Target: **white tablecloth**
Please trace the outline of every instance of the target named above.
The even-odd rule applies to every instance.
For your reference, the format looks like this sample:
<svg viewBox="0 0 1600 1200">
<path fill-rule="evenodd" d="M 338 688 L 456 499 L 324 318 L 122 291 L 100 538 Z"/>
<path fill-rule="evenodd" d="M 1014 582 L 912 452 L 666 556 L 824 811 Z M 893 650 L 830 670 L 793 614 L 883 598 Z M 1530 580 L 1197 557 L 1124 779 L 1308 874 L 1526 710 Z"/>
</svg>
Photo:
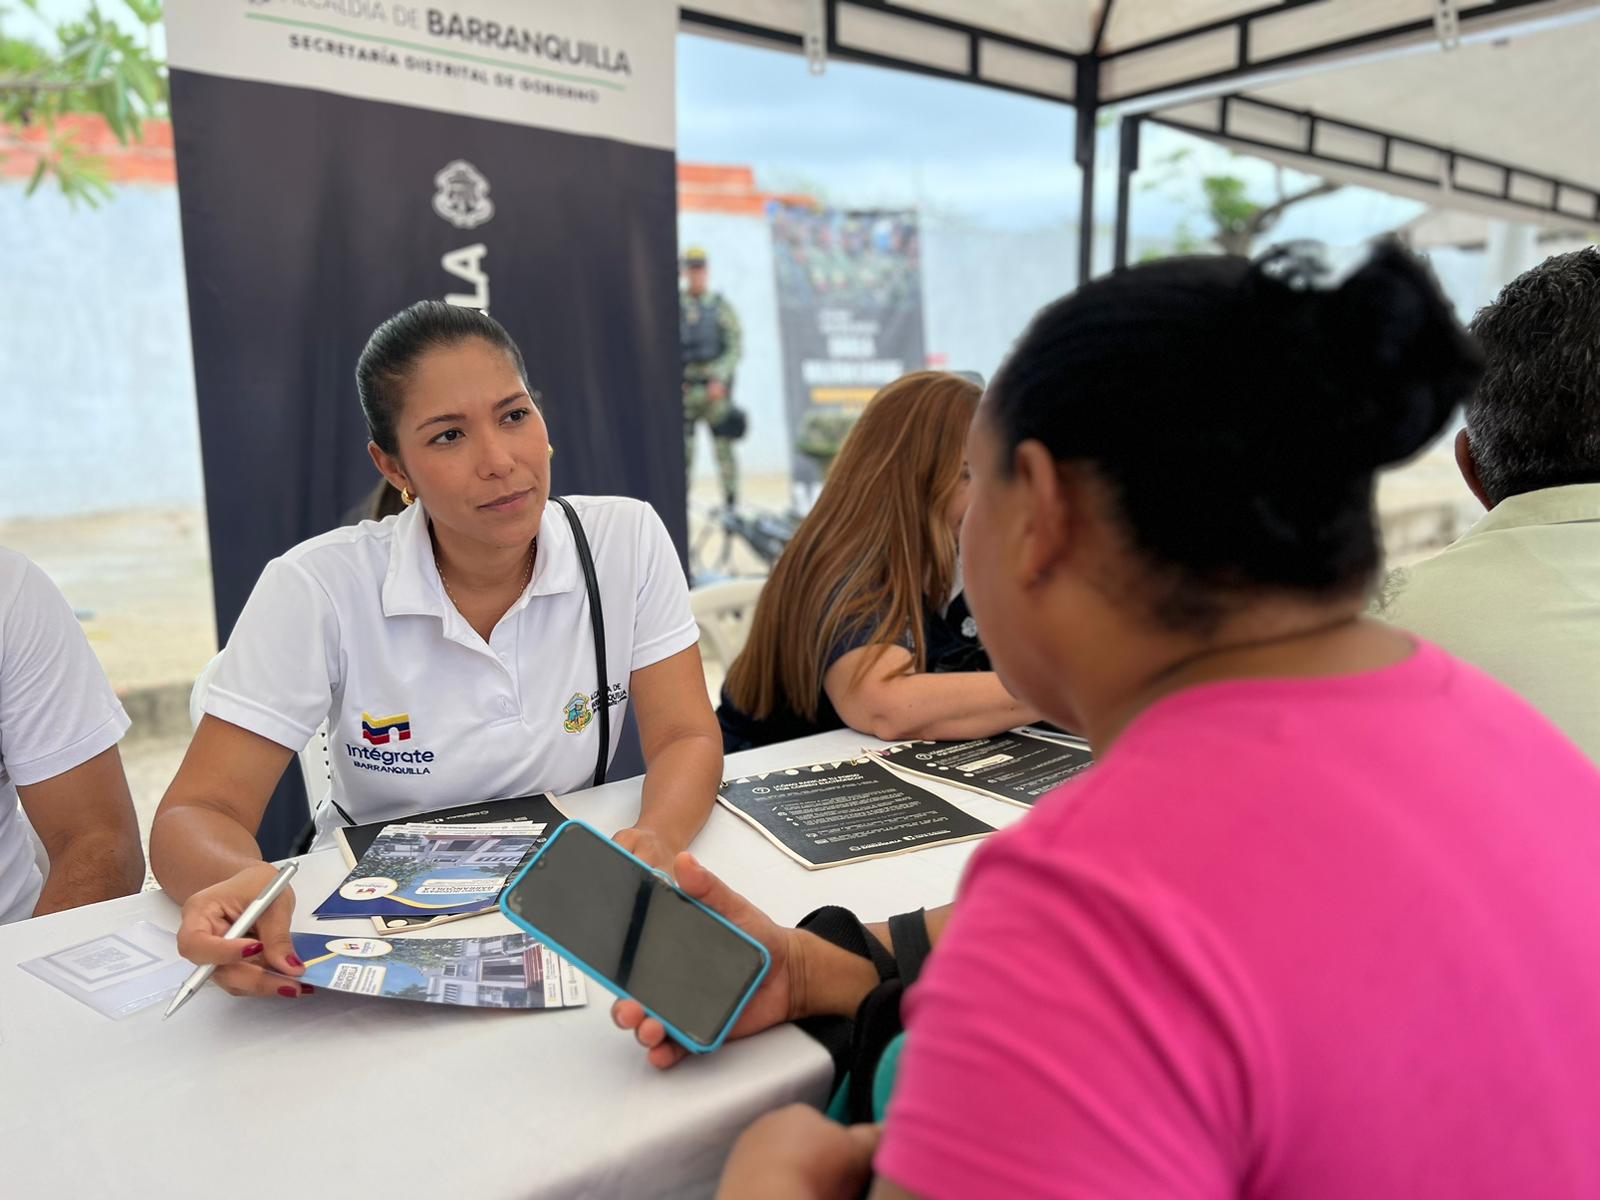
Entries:
<svg viewBox="0 0 1600 1200">
<path fill-rule="evenodd" d="M 758 1114 L 796 1099 L 822 1104 L 832 1071 L 823 1049 L 792 1026 L 774 1030 L 660 1074 L 608 1019 L 610 997 L 592 983 L 586 1008 L 534 1013 L 454 1009 L 325 993 L 296 1000 L 239 1000 L 208 987 L 167 1023 L 158 1007 L 112 1022 L 15 966 L 143 919 L 175 931 L 179 910 L 163 893 L 148 893 L 0 928 L 0 1194 L 9 1196 L 352 1197 L 694 1196 L 710 1194 L 734 1136 Z M 950 901 L 974 841 L 816 872 L 804 871 L 720 805 L 693 848 L 708 866 L 780 921 L 792 923 L 819 904 L 840 903 L 869 920 Z M 851 756 L 867 743 L 845 731 L 729 756 L 727 777 Z M 308 855 L 296 880 L 297 930 L 372 933 L 368 922 L 316 922 L 308 915 L 345 873 L 336 852 Z M 610 832 L 633 821 L 641 782 L 633 778 L 560 799 L 565 810 Z M 952 801 L 997 827 L 1014 822 L 1022 810 L 960 791 L 939 789 Z M 510 928 L 498 914 L 441 927 L 436 936 L 479 936 Z"/>
</svg>

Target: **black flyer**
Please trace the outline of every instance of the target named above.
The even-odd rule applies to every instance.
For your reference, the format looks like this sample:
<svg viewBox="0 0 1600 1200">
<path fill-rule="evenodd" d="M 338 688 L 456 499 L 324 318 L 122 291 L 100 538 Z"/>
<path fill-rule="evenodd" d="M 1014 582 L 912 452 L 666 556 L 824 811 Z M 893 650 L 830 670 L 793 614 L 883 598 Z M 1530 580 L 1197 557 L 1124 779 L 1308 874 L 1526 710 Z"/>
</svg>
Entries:
<svg viewBox="0 0 1600 1200">
<path fill-rule="evenodd" d="M 755 827 L 794 860 L 813 870 L 981 837 L 995 829 L 938 796 L 894 774 L 877 761 L 865 758 L 799 767 L 723 781 L 718 800 Z"/>
</svg>

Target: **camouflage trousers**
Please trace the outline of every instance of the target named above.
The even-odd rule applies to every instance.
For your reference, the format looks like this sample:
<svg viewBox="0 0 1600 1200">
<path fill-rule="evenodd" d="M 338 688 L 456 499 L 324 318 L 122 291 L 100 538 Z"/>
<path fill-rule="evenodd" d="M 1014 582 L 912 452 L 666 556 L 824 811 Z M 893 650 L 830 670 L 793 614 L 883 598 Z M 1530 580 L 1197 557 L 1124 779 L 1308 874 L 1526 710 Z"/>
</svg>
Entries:
<svg viewBox="0 0 1600 1200">
<path fill-rule="evenodd" d="M 725 395 L 722 400 L 711 401 L 704 382 L 684 381 L 683 393 L 686 471 L 691 470 L 694 457 L 696 426 L 703 421 L 709 430 L 723 418 L 731 404 L 730 395 Z M 738 493 L 738 472 L 733 440 L 713 435 L 713 447 L 721 486 L 725 497 L 736 498 Z"/>
</svg>

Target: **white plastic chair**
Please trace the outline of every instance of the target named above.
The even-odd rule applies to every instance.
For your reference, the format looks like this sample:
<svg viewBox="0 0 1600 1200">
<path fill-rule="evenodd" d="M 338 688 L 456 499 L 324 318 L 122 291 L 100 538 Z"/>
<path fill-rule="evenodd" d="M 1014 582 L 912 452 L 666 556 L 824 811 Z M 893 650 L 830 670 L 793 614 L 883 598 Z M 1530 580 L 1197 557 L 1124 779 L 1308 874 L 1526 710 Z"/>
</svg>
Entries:
<svg viewBox="0 0 1600 1200">
<path fill-rule="evenodd" d="M 328 724 L 326 720 L 320 724 L 308 745 L 299 752 L 298 759 L 312 814 L 316 813 L 331 791 L 331 761 L 328 745 Z M 189 704 L 189 712 L 192 727 L 197 728 L 204 713 L 205 696 L 221 661 L 223 651 L 219 651 L 201 671 L 192 689 Z"/>
<path fill-rule="evenodd" d="M 702 642 L 707 645 L 725 673 L 745 645 L 758 598 L 766 581 L 760 578 L 733 580 L 706 585 L 690 590 L 691 611 L 700 629 Z"/>
</svg>

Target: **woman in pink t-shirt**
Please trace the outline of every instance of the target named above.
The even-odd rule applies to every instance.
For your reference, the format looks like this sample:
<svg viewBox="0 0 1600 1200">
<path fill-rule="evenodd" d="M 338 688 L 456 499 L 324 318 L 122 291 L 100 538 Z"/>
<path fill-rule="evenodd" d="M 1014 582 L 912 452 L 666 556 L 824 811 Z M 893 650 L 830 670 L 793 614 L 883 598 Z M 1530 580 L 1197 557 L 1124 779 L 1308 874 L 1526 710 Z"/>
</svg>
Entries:
<svg viewBox="0 0 1600 1200">
<path fill-rule="evenodd" d="M 1090 737 L 1100 761 L 978 852 L 951 912 L 929 920 L 937 948 L 904 1007 L 908 1039 L 882 1138 L 793 1109 L 762 1120 L 741 1140 L 724 1177 L 725 1195 L 851 1195 L 874 1166 L 873 1197 L 1600 1197 L 1600 773 L 1525 703 L 1475 671 L 1362 615 L 1378 563 L 1372 476 L 1431 442 L 1475 379 L 1478 358 L 1422 267 L 1385 245 L 1338 287 L 1322 288 L 1320 266 L 1299 256 L 1170 260 L 1094 282 L 1040 313 L 987 393 L 968 442 L 973 494 L 962 536 L 968 595 L 995 665 L 1012 693 Z M 747 1031 L 805 1012 L 848 1011 L 877 980 L 863 961 L 765 921 L 684 857 L 678 877 L 772 945 L 781 969 L 744 1023 Z M 655 1025 L 626 1004 L 617 1012 L 663 1066 L 678 1056 Z"/>
</svg>

